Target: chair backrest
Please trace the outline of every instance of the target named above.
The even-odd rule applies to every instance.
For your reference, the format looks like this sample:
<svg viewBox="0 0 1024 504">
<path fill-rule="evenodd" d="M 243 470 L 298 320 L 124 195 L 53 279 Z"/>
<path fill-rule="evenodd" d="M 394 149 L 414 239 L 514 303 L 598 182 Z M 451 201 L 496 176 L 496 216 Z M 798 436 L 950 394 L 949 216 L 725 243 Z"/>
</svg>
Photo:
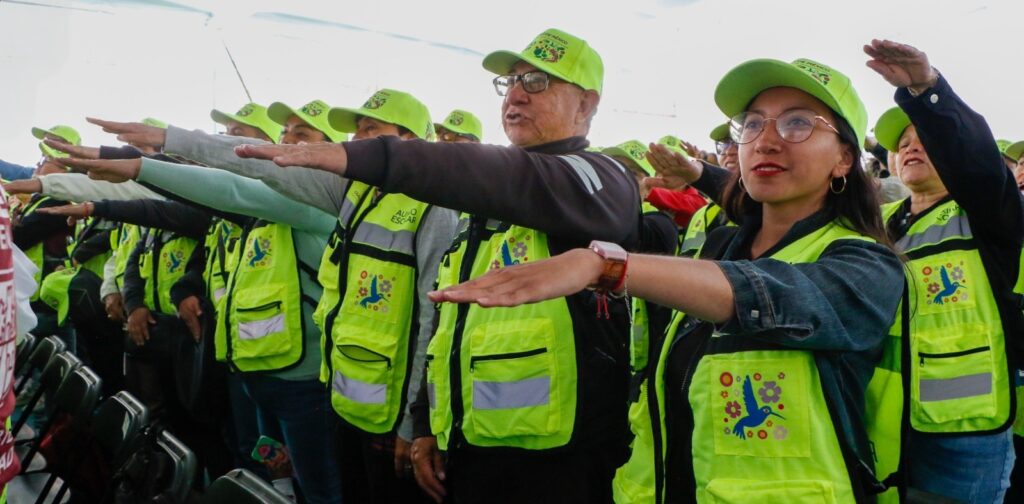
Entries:
<svg viewBox="0 0 1024 504">
<path fill-rule="evenodd" d="M 24 369 L 25 365 L 29 362 L 29 358 L 35 347 L 38 342 L 38 339 L 30 333 L 26 333 L 16 347 L 16 357 L 15 376 L 20 376 Z"/>
<path fill-rule="evenodd" d="M 173 502 L 185 502 L 191 488 L 196 469 L 196 456 L 189 448 L 169 432 L 162 431 L 156 444 L 170 457 L 174 464 L 174 475 L 167 491 L 173 496 Z"/>
<path fill-rule="evenodd" d="M 241 504 L 294 504 L 290 500 L 279 493 L 269 484 L 252 473 L 244 469 L 235 469 L 216 479 L 207 490 L 201 500 L 201 504 L 218 504 L 222 503 Z"/>
<path fill-rule="evenodd" d="M 47 365 L 54 355 L 65 350 L 66 346 L 64 342 L 55 336 L 49 336 L 38 342 L 28 358 L 28 363 L 24 367 L 23 374 L 18 377 L 18 381 L 15 387 L 15 394 L 19 395 L 28 382 L 34 370 L 39 370 L 43 368 Z"/>
<path fill-rule="evenodd" d="M 127 456 L 126 448 L 141 431 L 148 421 L 148 411 L 142 403 L 128 392 L 122 391 L 104 401 L 97 410 L 92 420 L 91 429 L 106 457 L 111 467 L 119 467 Z"/>
<path fill-rule="evenodd" d="M 41 397 L 45 396 L 48 401 L 52 400 L 60 386 L 74 370 L 82 365 L 81 361 L 74 355 L 66 351 L 55 354 L 43 370 L 40 376 L 40 387 L 27 401 L 15 423 L 12 432 L 14 436 L 18 435 Z M 52 411 L 53 407 L 52 403 L 47 403 L 48 409 Z"/>
<path fill-rule="evenodd" d="M 78 421 L 88 420 L 90 414 L 95 407 L 100 393 L 101 379 L 88 367 L 82 366 L 72 372 L 58 388 L 54 397 L 55 413 L 68 413 Z"/>
</svg>

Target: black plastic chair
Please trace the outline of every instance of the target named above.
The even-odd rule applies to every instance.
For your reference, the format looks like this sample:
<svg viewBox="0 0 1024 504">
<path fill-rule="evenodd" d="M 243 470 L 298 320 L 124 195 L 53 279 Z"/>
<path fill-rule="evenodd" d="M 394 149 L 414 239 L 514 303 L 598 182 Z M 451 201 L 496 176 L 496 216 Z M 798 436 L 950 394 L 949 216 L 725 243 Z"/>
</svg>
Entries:
<svg viewBox="0 0 1024 504">
<path fill-rule="evenodd" d="M 235 469 L 216 479 L 207 490 L 200 501 L 201 504 L 219 504 L 223 503 L 240 504 L 294 504 L 291 500 L 278 493 L 270 484 L 245 469 Z"/>
<path fill-rule="evenodd" d="M 174 475 L 167 492 L 172 496 L 174 502 L 185 502 L 191 489 L 196 469 L 196 456 L 187 446 L 169 432 L 163 431 L 157 441 L 157 445 L 170 457 L 174 464 Z"/>
<path fill-rule="evenodd" d="M 28 358 L 28 362 L 23 371 L 23 375 L 18 376 L 15 391 L 15 396 L 20 395 L 23 389 L 30 379 L 34 371 L 43 369 L 47 365 L 54 355 L 66 350 L 66 344 L 61 340 L 55 336 L 49 336 L 38 343 Z"/>
<path fill-rule="evenodd" d="M 23 466 L 22 472 L 27 473 L 34 456 L 38 451 L 41 442 L 52 429 L 57 419 L 64 415 L 68 415 L 73 423 L 79 425 L 87 425 L 98 400 L 101 384 L 100 378 L 88 367 L 82 366 L 72 372 L 59 387 L 53 397 L 54 407 L 36 438 L 27 445 L 27 451 L 19 456 Z"/>
<path fill-rule="evenodd" d="M 16 357 L 15 376 L 21 376 L 24 366 L 28 363 L 29 357 L 39 340 L 29 332 L 22 337 L 22 341 L 18 343 L 16 347 Z"/>
<path fill-rule="evenodd" d="M 33 394 L 25 404 L 11 432 L 16 438 L 31 415 L 33 410 L 41 398 L 45 396 L 48 400 L 52 400 L 60 386 L 73 371 L 82 365 L 81 361 L 74 355 L 66 351 L 55 354 L 44 368 L 39 378 L 40 386 Z"/>
</svg>

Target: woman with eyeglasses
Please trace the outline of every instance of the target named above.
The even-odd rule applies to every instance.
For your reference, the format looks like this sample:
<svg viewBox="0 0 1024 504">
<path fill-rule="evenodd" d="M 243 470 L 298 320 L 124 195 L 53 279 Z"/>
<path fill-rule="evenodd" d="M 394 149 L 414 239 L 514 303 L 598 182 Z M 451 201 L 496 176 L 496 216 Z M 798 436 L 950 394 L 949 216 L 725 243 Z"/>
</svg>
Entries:
<svg viewBox="0 0 1024 504">
<path fill-rule="evenodd" d="M 611 296 L 632 295 L 677 309 L 649 382 L 642 389 L 644 405 L 631 409 L 631 426 L 635 434 L 630 461 L 619 470 L 614 488 L 616 502 L 807 501 L 853 502 L 870 500 L 871 456 L 863 424 L 863 393 L 899 301 L 903 278 L 899 260 L 888 246 L 874 189 L 858 164 L 867 121 L 863 105 L 844 74 L 816 62 L 804 59 L 790 63 L 774 60 L 752 60 L 732 69 L 717 85 L 715 101 L 731 120 L 731 137 L 739 146 L 739 169 L 725 184 L 723 207 L 738 227 L 720 228 L 705 243 L 700 260 L 613 252 L 611 245 L 595 241 L 589 249 L 575 249 L 548 260 L 505 269 L 432 294 L 434 301 L 506 306 L 533 302 L 591 288 Z M 661 172 L 664 177 L 690 178 L 695 167 L 679 156 L 676 170 Z"/>
<path fill-rule="evenodd" d="M 931 65 L 925 53 L 907 45 L 875 40 L 864 51 L 873 59 L 867 64 L 898 89 L 894 98 L 898 105 L 881 116 L 874 130 L 880 144 L 894 154 L 893 170 L 911 192 L 910 197 L 883 207 L 889 237 L 907 260 L 907 288 L 900 316 L 891 332 L 900 337 L 902 363 L 892 361 L 890 371 L 902 376 L 903 394 L 888 392 L 872 400 L 881 410 L 901 412 L 910 428 L 901 453 L 908 487 L 964 502 L 1002 502 L 1014 461 L 1011 427 L 1016 406 L 1013 386 L 1020 343 L 1009 338 L 1024 333 L 1024 317 L 1013 289 L 1020 267 L 1021 244 L 1024 239 L 1024 202 L 984 118 L 969 108 Z M 892 426 L 897 423 L 893 414 L 877 419 L 877 423 Z M 904 406 L 903 393 L 910 397 Z"/>
</svg>

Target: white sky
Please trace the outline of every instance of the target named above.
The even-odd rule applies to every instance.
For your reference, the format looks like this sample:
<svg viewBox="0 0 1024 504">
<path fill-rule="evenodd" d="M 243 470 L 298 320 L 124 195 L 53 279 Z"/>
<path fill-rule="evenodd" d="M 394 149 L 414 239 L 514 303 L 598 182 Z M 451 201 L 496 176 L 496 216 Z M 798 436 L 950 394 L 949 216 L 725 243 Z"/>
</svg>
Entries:
<svg viewBox="0 0 1024 504">
<path fill-rule="evenodd" d="M 1024 139 L 1024 124 L 1015 119 L 1024 108 L 1024 72 L 1018 60 L 1024 47 L 1024 0 L 640 0 L 618 1 L 575 0 L 301 1 L 257 0 L 0 0 L 0 159 L 32 165 L 40 156 L 29 128 L 64 123 L 78 128 L 86 145 L 115 144 L 114 138 L 83 121 L 86 115 L 118 120 L 138 120 L 149 115 L 182 127 L 215 130 L 208 111 L 213 107 L 233 111 L 248 101 L 222 45 L 229 46 L 255 102 L 283 101 L 296 107 L 316 97 L 336 106 L 359 106 L 376 88 L 389 87 L 412 93 L 427 104 L 437 122 L 455 107 L 475 112 L 484 121 L 484 141 L 506 144 L 499 120 L 500 100 L 489 83 L 493 76 L 480 67 L 481 56 L 494 49 L 520 50 L 539 32 L 554 26 L 586 39 L 602 55 L 605 66 L 604 96 L 590 136 L 594 145 L 612 145 L 631 138 L 650 141 L 670 132 L 710 149 L 709 130 L 725 119 L 713 104 L 713 89 L 724 72 L 744 60 L 763 57 L 791 60 L 802 56 L 817 60 L 849 74 L 869 110 L 871 123 L 892 104 L 892 88 L 867 68 L 861 46 L 873 37 L 894 39 L 924 49 L 962 97 L 987 118 L 997 137 Z"/>
</svg>

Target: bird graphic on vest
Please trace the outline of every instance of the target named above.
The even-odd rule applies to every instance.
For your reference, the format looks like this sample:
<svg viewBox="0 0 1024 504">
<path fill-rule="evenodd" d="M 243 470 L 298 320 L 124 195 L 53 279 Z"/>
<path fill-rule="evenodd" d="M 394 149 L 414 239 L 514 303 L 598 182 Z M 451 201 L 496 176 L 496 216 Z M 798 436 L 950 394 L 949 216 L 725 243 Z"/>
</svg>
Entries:
<svg viewBox="0 0 1024 504">
<path fill-rule="evenodd" d="M 961 286 L 959 282 L 951 282 L 946 267 L 942 266 L 940 270 L 940 275 L 942 283 L 943 289 L 935 295 L 933 302 L 940 305 L 944 303 L 944 299 L 956 293 Z"/>
<path fill-rule="evenodd" d="M 253 256 L 249 262 L 249 266 L 252 267 L 258 262 L 268 255 L 267 251 L 262 250 L 260 246 L 260 239 L 253 240 L 254 250 Z"/>
<path fill-rule="evenodd" d="M 359 304 L 364 308 L 370 304 L 374 304 L 380 301 L 387 301 L 382 294 L 378 293 L 377 284 L 377 278 L 375 275 L 372 279 L 370 289 L 370 295 L 361 300 Z"/>
<path fill-rule="evenodd" d="M 510 250 L 507 242 L 503 242 L 502 245 L 501 250 L 503 266 L 507 267 L 512 265 L 519 264 L 519 260 L 514 260 L 512 259 Z"/>
<path fill-rule="evenodd" d="M 171 262 L 170 272 L 175 272 L 181 265 L 181 259 L 173 253 L 169 253 L 168 256 Z"/>
<path fill-rule="evenodd" d="M 766 405 L 762 407 L 759 406 L 755 397 L 749 375 L 746 376 L 743 386 L 743 390 L 744 408 L 748 415 L 739 420 L 733 428 L 733 433 L 742 439 L 746 439 L 746 429 L 756 427 L 760 425 L 770 416 L 775 416 L 784 419 L 786 418 L 774 412 L 770 406 Z"/>
</svg>

